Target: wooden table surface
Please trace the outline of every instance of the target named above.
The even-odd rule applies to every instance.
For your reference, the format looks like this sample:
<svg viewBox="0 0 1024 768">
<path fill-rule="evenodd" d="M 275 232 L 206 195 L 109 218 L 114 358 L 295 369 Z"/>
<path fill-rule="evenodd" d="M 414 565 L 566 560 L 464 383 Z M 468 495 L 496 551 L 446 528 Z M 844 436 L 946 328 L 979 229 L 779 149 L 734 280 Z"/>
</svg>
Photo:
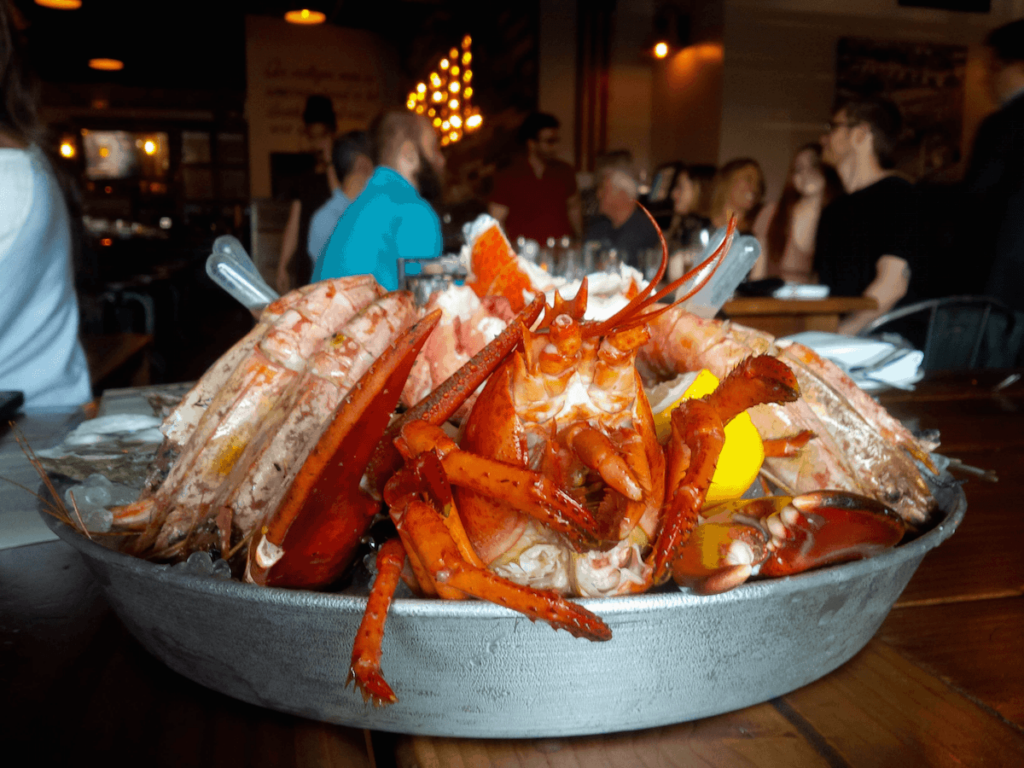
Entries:
<svg viewBox="0 0 1024 768">
<path fill-rule="evenodd" d="M 739 297 L 726 302 L 722 308 L 722 313 L 727 317 L 747 326 L 758 329 L 779 337 L 806 331 L 835 332 L 842 315 L 856 311 L 878 308 L 875 299 L 864 297 L 829 297 L 822 299 L 778 299 L 771 297 Z"/>
<path fill-rule="evenodd" d="M 1021 557 L 1024 521 L 1019 509 L 1024 485 L 1024 380 L 995 391 L 1008 372 L 931 375 L 912 392 L 884 392 L 880 399 L 896 416 L 942 432 L 943 454 L 999 476 L 996 484 L 965 473 L 968 512 L 958 532 L 926 558 L 874 639 L 847 664 L 808 686 L 763 704 L 699 721 L 642 731 L 590 737 L 524 740 L 478 740 L 397 736 L 317 723 L 255 707 L 205 689 L 170 671 L 141 648 L 116 618 L 75 552 L 59 541 L 0 550 L 0 741 L 10 755 L 27 746 L 38 763 L 103 761 L 108 764 L 252 766 L 633 766 L 637 765 L 784 766 L 1024 765 L 1024 561 Z M 47 426 L 22 420 L 41 440 Z M 0 427 L 0 459 L 11 442 Z"/>
</svg>

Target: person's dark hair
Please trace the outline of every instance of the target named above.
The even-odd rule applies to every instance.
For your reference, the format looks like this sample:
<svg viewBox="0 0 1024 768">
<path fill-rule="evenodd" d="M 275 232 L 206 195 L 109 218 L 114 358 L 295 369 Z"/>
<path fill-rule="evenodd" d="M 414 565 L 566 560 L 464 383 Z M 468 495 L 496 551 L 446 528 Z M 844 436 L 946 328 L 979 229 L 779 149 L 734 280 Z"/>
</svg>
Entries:
<svg viewBox="0 0 1024 768">
<path fill-rule="evenodd" d="M 18 13 L 17 9 L 10 6 L 7 0 L 0 0 L 0 128 L 29 143 L 43 145 L 43 130 L 37 118 L 32 82 L 24 63 L 22 40 L 16 28 L 14 14 Z"/>
<path fill-rule="evenodd" d="M 848 122 L 852 124 L 867 124 L 872 133 L 874 149 L 880 165 L 887 169 L 894 167 L 895 163 L 894 153 L 902 132 L 903 122 L 899 108 L 892 101 L 879 97 L 852 97 L 839 102 L 833 113 L 843 109 L 846 113 Z"/>
<path fill-rule="evenodd" d="M 376 117 L 370 127 L 370 135 L 373 152 L 372 159 L 375 165 L 385 165 L 392 166 L 397 158 L 402 145 L 407 139 L 420 148 L 422 132 L 430 129 L 422 118 L 405 109 L 393 109 L 384 111 Z"/>
<path fill-rule="evenodd" d="M 323 95 L 310 95 L 307 99 L 302 118 L 305 125 L 320 124 L 327 125 L 332 135 L 337 129 L 337 120 L 331 99 Z"/>
<path fill-rule="evenodd" d="M 794 153 L 787 176 L 786 182 L 775 211 L 769 223 L 765 237 L 766 241 L 768 276 L 776 276 L 779 271 L 778 267 L 784 253 L 789 234 L 794 208 L 801 196 L 795 187 L 792 180 L 796 159 L 801 154 L 807 151 L 813 152 L 817 168 L 825 178 L 825 186 L 822 198 L 822 210 L 831 201 L 844 193 L 841 181 L 833 166 L 822 163 L 822 148 L 818 142 L 804 144 Z"/>
<path fill-rule="evenodd" d="M 555 116 L 547 113 L 538 112 L 534 112 L 525 119 L 518 130 L 518 139 L 520 143 L 524 145 L 530 140 L 537 140 L 540 132 L 545 129 L 556 129 L 560 127 L 560 122 Z"/>
<path fill-rule="evenodd" d="M 343 181 L 353 169 L 357 158 L 362 155 L 368 158 L 372 157 L 372 148 L 369 134 L 365 131 L 351 131 L 335 140 L 332 150 L 332 163 L 339 181 Z"/>
<path fill-rule="evenodd" d="M 996 58 L 1005 63 L 1024 62 L 1024 19 L 1019 19 L 995 29 L 989 32 L 985 39 L 985 45 L 991 49 Z"/>
<path fill-rule="evenodd" d="M 698 192 L 694 205 L 692 213 L 706 218 L 710 216 L 714 180 L 718 170 L 713 164 L 694 164 L 686 166 L 680 174 L 685 173 L 697 188 Z"/>
</svg>

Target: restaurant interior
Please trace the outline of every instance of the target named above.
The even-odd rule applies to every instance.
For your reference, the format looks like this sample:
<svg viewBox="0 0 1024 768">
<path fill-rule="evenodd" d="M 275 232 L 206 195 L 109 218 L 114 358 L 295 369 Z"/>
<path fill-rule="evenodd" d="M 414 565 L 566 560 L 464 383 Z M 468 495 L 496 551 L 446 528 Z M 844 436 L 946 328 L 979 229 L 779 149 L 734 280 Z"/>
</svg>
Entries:
<svg viewBox="0 0 1024 768">
<path fill-rule="evenodd" d="M 671 162 L 717 165 L 733 157 L 755 157 L 764 171 L 767 200 L 780 194 L 794 149 L 819 138 L 836 92 L 836 47 L 843 38 L 958 47 L 961 108 L 943 168 L 932 168 L 924 154 L 906 159 L 906 168 L 920 177 L 945 171 L 966 155 L 978 121 L 993 108 L 982 82 L 981 40 L 986 30 L 1013 15 L 1014 3 L 993 3 L 987 14 L 936 10 L 913 3 L 864 0 L 825 9 L 817 2 L 531 2 L 504 9 L 468 2 L 321 3 L 322 25 L 286 22 L 287 2 L 177 3 L 170 7 L 113 1 L 100 3 L 21 3 L 34 70 L 40 82 L 40 114 L 51 134 L 63 170 L 78 182 L 83 243 L 75 266 L 85 338 L 94 368 L 94 386 L 193 380 L 248 327 L 247 314 L 205 278 L 203 264 L 217 235 L 237 236 L 265 275 L 272 275 L 287 211 L 281 192 L 311 158 L 300 120 L 305 97 L 320 92 L 332 95 L 338 115 L 338 132 L 364 128 L 379 108 L 402 101 L 451 45 L 471 34 L 479 128 L 446 148 L 448 171 L 444 218 L 447 250 L 458 250 L 463 222 L 481 211 L 493 174 L 515 151 L 515 128 L 533 108 L 556 115 L 562 124 L 561 156 L 576 168 L 582 190 L 592 185 L 595 160 L 605 151 L 627 147 L 657 193 L 658 170 Z M 902 92 L 923 119 L 934 117 L 936 93 L 922 87 Z M 135 333 L 127 342 L 96 337 Z M 656 42 L 667 44 L 664 59 L 653 53 Z"/>
<path fill-rule="evenodd" d="M 766 201 L 780 196 L 797 148 L 821 139 L 849 61 L 891 86 L 913 134 L 899 158 L 899 171 L 934 190 L 937 210 L 946 211 L 943 190 L 958 180 L 980 123 L 997 108 L 985 85 L 985 33 L 1024 15 L 1024 0 L 526 0 L 510 4 L 460 0 L 219 0 L 140 3 L 127 0 L 12 0 L 22 16 L 41 120 L 47 127 L 59 173 L 73 181 L 75 285 L 94 395 L 194 381 L 254 326 L 254 315 L 209 279 L 206 264 L 216 238 L 237 237 L 268 284 L 274 283 L 290 203 L 286 191 L 314 162 L 301 118 L 308 96 L 324 93 L 335 105 L 338 134 L 364 129 L 382 108 L 416 104 L 415 90 L 453 49 L 472 67 L 472 128 L 445 136 L 446 187 L 439 210 L 446 253 L 463 246 L 463 225 L 484 212 L 495 174 L 517 153 L 516 128 L 534 110 L 552 114 L 561 122 L 560 157 L 574 167 L 583 195 L 596 189 L 598 159 L 610 150 L 628 149 L 641 172 L 643 199 L 664 214 L 670 205 L 663 171 L 680 165 L 719 166 L 736 157 L 755 157 L 763 172 Z M 876 399 L 916 430 L 942 430 L 944 452 L 958 456 L 970 510 L 960 531 L 928 558 L 883 625 L 884 612 L 865 638 L 866 650 L 833 673 L 770 701 L 689 722 L 639 729 L 585 726 L 581 736 L 486 739 L 432 736 L 429 729 L 332 725 L 299 709 L 256 705 L 263 693 L 230 698 L 196 684 L 154 659 L 124 629 L 72 549 L 32 552 L 37 545 L 0 548 L 0 605 L 37 629 L 2 633 L 9 695 L 0 715 L 0 744 L 25 746 L 45 737 L 45 724 L 67 719 L 51 747 L 59 758 L 194 765 L 789 765 L 1024 765 L 1024 679 L 1019 661 L 1024 581 L 1016 533 L 1024 530 L 1011 495 L 1023 489 L 1024 446 L 1018 433 L 1024 396 L 1020 375 L 1000 369 L 927 377 L 917 390 L 897 384 Z M 837 328 L 839 305 L 794 308 L 740 300 L 726 316 L 776 334 Z M 0 469 L 31 485 L 8 434 L 1 431 Z M 71 422 L 29 424 L 45 444 Z M 72 586 L 54 598 L 56 571 Z M 583 706 L 586 696 L 569 696 L 564 706 Z M 29 702 L 16 716 L 14 693 Z"/>
</svg>

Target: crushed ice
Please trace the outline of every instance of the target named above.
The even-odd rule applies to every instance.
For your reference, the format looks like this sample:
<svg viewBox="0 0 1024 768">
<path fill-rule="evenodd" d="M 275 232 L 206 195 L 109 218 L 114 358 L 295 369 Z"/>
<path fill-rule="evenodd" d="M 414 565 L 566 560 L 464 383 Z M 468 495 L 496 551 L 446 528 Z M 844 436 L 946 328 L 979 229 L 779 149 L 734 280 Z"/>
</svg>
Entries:
<svg viewBox="0 0 1024 768">
<path fill-rule="evenodd" d="M 113 483 L 101 474 L 95 473 L 87 478 L 85 482 L 66 489 L 64 496 L 65 503 L 69 511 L 76 505 L 86 529 L 95 532 L 106 532 L 110 530 L 113 518 L 113 513 L 110 508 L 131 503 L 138 497 L 138 490 L 121 484 Z M 74 506 L 71 500 L 74 495 Z"/>
</svg>

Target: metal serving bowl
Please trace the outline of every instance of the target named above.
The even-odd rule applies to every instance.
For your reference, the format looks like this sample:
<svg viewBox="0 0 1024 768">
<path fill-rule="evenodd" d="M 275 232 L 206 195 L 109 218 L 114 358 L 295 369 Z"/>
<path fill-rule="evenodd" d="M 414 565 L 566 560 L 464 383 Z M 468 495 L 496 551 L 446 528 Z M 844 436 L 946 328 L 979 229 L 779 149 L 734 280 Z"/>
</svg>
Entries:
<svg viewBox="0 0 1024 768">
<path fill-rule="evenodd" d="M 775 580 L 749 583 L 723 595 L 704 597 L 678 592 L 580 601 L 609 624 L 614 638 L 605 644 L 583 641 L 495 605 L 478 601 L 395 600 L 388 622 L 383 649 L 383 671 L 400 700 L 392 706 L 375 710 L 346 682 L 353 639 L 366 601 L 362 598 L 255 586 L 182 573 L 103 548 L 45 514 L 47 525 L 83 555 L 122 622 L 151 653 L 181 674 L 205 686 L 250 703 L 327 722 L 401 733 L 466 737 L 549 737 L 613 732 L 661 726 L 735 710 L 787 693 L 827 674 L 857 653 L 873 636 L 927 552 L 950 536 L 963 518 L 967 502 L 959 487 L 952 491 L 937 526 L 916 540 L 873 558 Z"/>
</svg>

